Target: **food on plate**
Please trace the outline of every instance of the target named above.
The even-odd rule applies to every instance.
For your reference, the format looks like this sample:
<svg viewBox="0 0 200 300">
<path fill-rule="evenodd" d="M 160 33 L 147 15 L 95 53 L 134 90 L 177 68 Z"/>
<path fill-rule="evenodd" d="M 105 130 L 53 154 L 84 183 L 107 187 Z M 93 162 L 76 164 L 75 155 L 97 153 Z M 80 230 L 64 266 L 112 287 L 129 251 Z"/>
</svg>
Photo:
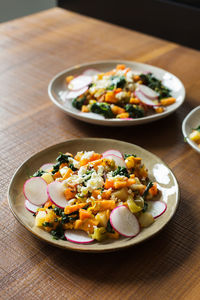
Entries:
<svg viewBox="0 0 200 300">
<path fill-rule="evenodd" d="M 200 124 L 197 128 L 193 129 L 189 136 L 190 140 L 191 140 L 197 144 L 200 149 Z"/>
<path fill-rule="evenodd" d="M 143 73 L 139 74 L 124 65 L 117 65 L 116 68 L 104 73 L 91 69 L 87 70 L 81 75 L 75 77 L 70 75 L 66 78 L 66 82 L 68 90 L 64 95 L 64 99 L 72 101 L 72 106 L 84 113 L 94 113 L 99 114 L 106 118 L 129 119 L 141 118 L 156 113 L 161 113 L 165 111 L 166 107 L 175 103 L 176 99 L 172 97 L 170 89 L 163 85 L 162 81 L 158 79 L 151 73 Z"/>
<path fill-rule="evenodd" d="M 156 218 L 163 214 L 167 207 L 165 203 L 158 200 L 158 187 L 156 182 L 151 182 L 148 177 L 148 171 L 143 163 L 141 158 L 134 154 L 123 154 L 119 151 L 114 149 L 110 149 L 101 154 L 93 151 L 85 151 L 77 152 L 74 157 L 71 153 L 60 153 L 56 159 L 56 163 L 48 163 L 44 165 L 27 180 L 24 184 L 25 208 L 34 214 L 35 218 L 35 225 L 50 233 L 54 239 L 61 239 L 79 243 L 89 243 L 96 240 L 101 241 L 105 239 L 117 239 L 121 236 L 133 238 L 137 235 L 142 227 L 147 227 L 154 223 Z"/>
</svg>

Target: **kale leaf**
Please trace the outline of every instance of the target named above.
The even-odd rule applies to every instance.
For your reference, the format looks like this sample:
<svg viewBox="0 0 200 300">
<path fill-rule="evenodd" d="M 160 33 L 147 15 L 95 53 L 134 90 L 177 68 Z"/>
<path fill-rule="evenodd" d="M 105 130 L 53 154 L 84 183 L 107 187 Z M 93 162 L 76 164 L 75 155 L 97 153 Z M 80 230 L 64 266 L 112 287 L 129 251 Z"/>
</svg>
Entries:
<svg viewBox="0 0 200 300">
<path fill-rule="evenodd" d="M 92 111 L 90 112 L 96 113 L 102 115 L 106 118 L 113 118 L 114 116 L 114 115 L 109 104 L 105 103 L 100 103 L 96 102 L 92 104 L 90 110 Z"/>
<path fill-rule="evenodd" d="M 32 177 L 41 177 L 45 172 L 44 171 L 39 169 L 38 171 L 34 173 Z"/>
<path fill-rule="evenodd" d="M 112 174 L 114 177 L 118 175 L 128 177 L 129 179 L 130 176 L 126 168 L 124 167 L 118 166 L 116 170 L 112 172 Z"/>
<path fill-rule="evenodd" d="M 140 118 L 144 117 L 144 111 L 142 107 L 138 106 L 139 105 L 126 104 L 125 107 L 126 112 L 128 112 L 130 117 L 133 118 Z"/>
<path fill-rule="evenodd" d="M 144 198 L 147 196 L 150 188 L 153 187 L 153 183 L 150 181 L 147 185 L 145 190 L 142 196 Z"/>
<path fill-rule="evenodd" d="M 72 102 L 72 106 L 79 110 L 81 110 L 82 106 L 84 105 L 86 100 L 86 96 L 81 96 L 83 97 L 78 97 L 74 98 Z"/>
</svg>

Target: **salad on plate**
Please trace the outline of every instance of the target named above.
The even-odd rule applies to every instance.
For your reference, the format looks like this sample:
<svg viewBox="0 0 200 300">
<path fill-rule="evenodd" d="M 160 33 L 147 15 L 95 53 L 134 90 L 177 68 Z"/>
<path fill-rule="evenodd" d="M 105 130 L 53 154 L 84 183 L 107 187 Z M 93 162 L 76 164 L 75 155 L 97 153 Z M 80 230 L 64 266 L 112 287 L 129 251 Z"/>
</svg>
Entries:
<svg viewBox="0 0 200 300">
<path fill-rule="evenodd" d="M 74 157 L 71 153 L 60 153 L 56 159 L 56 163 L 49 163 L 45 164 L 24 183 L 25 208 L 35 216 L 35 226 L 50 233 L 53 239 L 62 239 L 77 243 L 89 243 L 95 241 L 102 241 L 108 239 L 118 239 L 122 236 L 132 238 L 140 233 L 141 228 L 149 226 L 155 222 L 155 219 L 164 213 L 167 207 L 166 203 L 158 200 L 159 192 L 158 187 L 156 182 L 152 182 L 148 177 L 148 170 L 142 162 L 142 158 L 135 154 L 123 154 L 117 150 L 111 149 L 101 154 L 93 151 L 85 151 L 77 152 Z"/>
<path fill-rule="evenodd" d="M 165 111 L 166 107 L 175 103 L 176 99 L 172 97 L 171 90 L 150 72 L 138 73 L 123 64 L 121 64 L 109 71 L 103 73 L 94 69 L 88 69 L 78 76 L 67 76 L 66 79 L 67 91 L 61 94 L 62 101 L 72 101 L 72 106 L 84 113 L 93 113 L 98 114 L 107 119 L 136 119 L 145 117 L 154 114 L 159 114 Z"/>
</svg>

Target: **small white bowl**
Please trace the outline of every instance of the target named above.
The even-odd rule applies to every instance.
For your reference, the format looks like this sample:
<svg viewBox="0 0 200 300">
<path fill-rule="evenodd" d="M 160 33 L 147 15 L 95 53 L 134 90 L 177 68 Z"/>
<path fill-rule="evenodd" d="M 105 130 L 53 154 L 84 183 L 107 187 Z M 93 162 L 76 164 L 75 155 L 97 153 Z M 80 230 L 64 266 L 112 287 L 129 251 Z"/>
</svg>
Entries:
<svg viewBox="0 0 200 300">
<path fill-rule="evenodd" d="M 199 153 L 200 153 L 200 149 L 197 144 L 190 139 L 189 136 L 193 129 L 198 127 L 200 124 L 200 106 L 199 106 L 194 109 L 187 115 L 183 121 L 182 125 L 182 129 L 183 135 L 188 144 L 196 151 Z"/>
</svg>

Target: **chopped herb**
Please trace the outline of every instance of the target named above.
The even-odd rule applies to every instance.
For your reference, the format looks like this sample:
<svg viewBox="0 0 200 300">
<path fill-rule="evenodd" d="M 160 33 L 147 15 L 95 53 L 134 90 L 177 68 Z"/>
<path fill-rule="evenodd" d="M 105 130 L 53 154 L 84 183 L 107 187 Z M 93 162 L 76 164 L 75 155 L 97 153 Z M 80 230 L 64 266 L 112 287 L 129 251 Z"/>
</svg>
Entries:
<svg viewBox="0 0 200 300">
<path fill-rule="evenodd" d="M 56 206 L 53 210 L 57 216 L 61 216 L 64 211 L 62 208 L 57 207 Z"/>
<path fill-rule="evenodd" d="M 115 232 L 110 222 L 110 218 L 107 223 L 106 230 L 107 232 L 111 233 L 115 233 Z"/>
<path fill-rule="evenodd" d="M 53 167 L 52 174 L 54 174 L 59 171 L 60 163 L 59 161 L 58 163 L 56 163 Z"/>
<path fill-rule="evenodd" d="M 128 112 L 130 117 L 133 118 L 140 118 L 144 117 L 144 109 L 140 106 L 138 105 L 126 104 L 125 107 L 126 112 Z"/>
<path fill-rule="evenodd" d="M 72 157 L 69 155 L 65 155 L 67 154 L 60 153 L 60 154 L 56 159 L 56 161 L 60 163 L 60 164 L 64 163 L 68 163 L 69 161 L 69 157 Z"/>
<path fill-rule="evenodd" d="M 144 202 L 144 206 L 142 210 L 142 212 L 146 212 L 148 208 L 148 204 L 145 200 Z"/>
<path fill-rule="evenodd" d="M 77 171 L 78 169 L 74 167 L 74 165 L 75 164 L 71 163 L 70 162 L 69 167 L 72 171 Z"/>
<path fill-rule="evenodd" d="M 74 99 L 73 98 L 72 105 L 72 106 L 79 110 L 81 110 L 82 106 L 84 105 L 86 100 L 86 96 L 81 96 L 83 97 L 78 97 Z"/>
<path fill-rule="evenodd" d="M 124 159 L 125 159 L 131 156 L 136 157 L 138 157 L 134 154 L 124 154 Z"/>
<path fill-rule="evenodd" d="M 111 90 L 115 88 L 123 88 L 125 86 L 126 82 L 125 76 L 113 75 L 115 76 L 111 76 L 111 86 L 107 89 L 111 89 Z"/>
<path fill-rule="evenodd" d="M 124 176 L 129 178 L 130 176 L 126 168 L 124 167 L 118 166 L 116 170 L 112 172 L 112 175 L 114 176 L 121 175 L 119 176 Z"/>
<path fill-rule="evenodd" d="M 34 173 L 32 177 L 41 177 L 45 172 L 44 171 L 39 169 L 38 171 Z"/>
<path fill-rule="evenodd" d="M 140 77 L 144 85 L 146 85 L 150 88 L 157 92 L 159 95 L 159 99 L 160 99 L 172 96 L 171 95 L 171 93 L 170 89 L 169 89 L 163 85 L 161 80 L 159 80 L 152 75 L 152 73 L 147 73 L 149 74 L 141 74 Z"/>
<path fill-rule="evenodd" d="M 49 222 L 44 222 L 42 225 L 45 227 L 53 227 L 53 224 Z"/>
<path fill-rule="evenodd" d="M 143 194 L 143 198 L 145 198 L 148 194 L 150 188 L 153 187 L 153 183 L 150 181 L 147 185 L 147 186 Z"/>
<path fill-rule="evenodd" d="M 90 110 L 92 111 L 90 112 L 96 113 L 102 115 L 106 118 L 113 118 L 114 116 L 114 115 L 109 104 L 105 103 L 100 103 L 96 102 L 92 104 Z"/>
</svg>

